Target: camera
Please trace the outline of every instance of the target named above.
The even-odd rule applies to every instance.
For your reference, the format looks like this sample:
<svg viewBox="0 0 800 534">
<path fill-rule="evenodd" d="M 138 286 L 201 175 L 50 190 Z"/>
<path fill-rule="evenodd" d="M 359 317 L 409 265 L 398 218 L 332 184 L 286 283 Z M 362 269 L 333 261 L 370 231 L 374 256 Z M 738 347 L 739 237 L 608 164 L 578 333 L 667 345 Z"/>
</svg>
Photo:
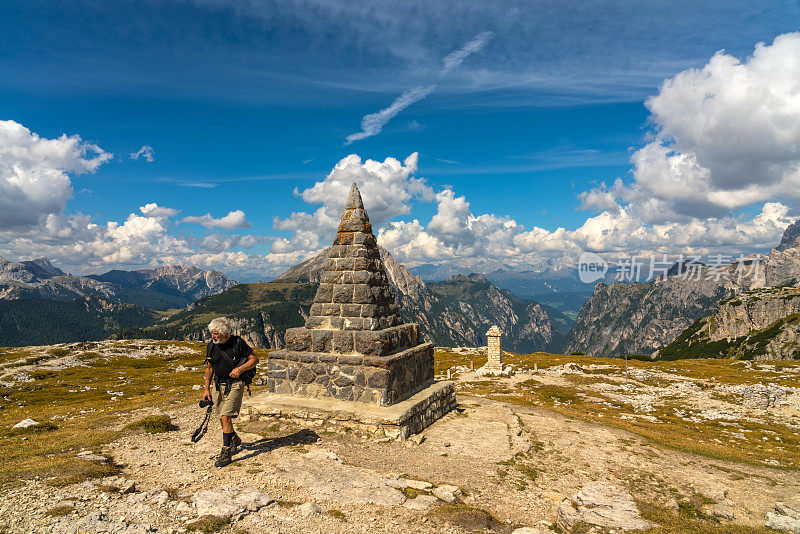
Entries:
<svg viewBox="0 0 800 534">
<path fill-rule="evenodd" d="M 201 408 L 205 408 L 213 405 L 213 401 L 209 399 L 203 399 L 199 401 L 199 407 Z"/>
</svg>

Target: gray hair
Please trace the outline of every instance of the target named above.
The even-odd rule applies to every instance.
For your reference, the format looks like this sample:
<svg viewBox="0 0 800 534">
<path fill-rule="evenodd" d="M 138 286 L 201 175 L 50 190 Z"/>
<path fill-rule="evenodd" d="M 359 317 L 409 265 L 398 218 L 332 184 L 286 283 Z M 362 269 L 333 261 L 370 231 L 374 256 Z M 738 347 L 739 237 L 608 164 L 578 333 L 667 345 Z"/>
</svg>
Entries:
<svg viewBox="0 0 800 534">
<path fill-rule="evenodd" d="M 230 336 L 232 332 L 231 325 L 229 319 L 225 317 L 219 317 L 212 320 L 208 325 L 208 330 L 211 332 L 216 331 L 225 336 Z"/>
</svg>

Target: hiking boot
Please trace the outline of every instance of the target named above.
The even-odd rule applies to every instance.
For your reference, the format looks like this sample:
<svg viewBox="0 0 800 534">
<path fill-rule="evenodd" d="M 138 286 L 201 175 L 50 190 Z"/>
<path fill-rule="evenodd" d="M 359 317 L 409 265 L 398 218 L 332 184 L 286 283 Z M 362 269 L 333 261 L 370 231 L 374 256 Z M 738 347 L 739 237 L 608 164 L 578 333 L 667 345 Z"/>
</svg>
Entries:
<svg viewBox="0 0 800 534">
<path fill-rule="evenodd" d="M 234 433 L 231 440 L 230 451 L 230 455 L 233 456 L 239 452 L 242 444 L 242 441 L 238 434 Z"/>
<path fill-rule="evenodd" d="M 227 447 L 223 446 L 221 450 L 220 454 L 214 465 L 217 467 L 224 467 L 230 464 L 232 461 L 231 447 Z"/>
</svg>

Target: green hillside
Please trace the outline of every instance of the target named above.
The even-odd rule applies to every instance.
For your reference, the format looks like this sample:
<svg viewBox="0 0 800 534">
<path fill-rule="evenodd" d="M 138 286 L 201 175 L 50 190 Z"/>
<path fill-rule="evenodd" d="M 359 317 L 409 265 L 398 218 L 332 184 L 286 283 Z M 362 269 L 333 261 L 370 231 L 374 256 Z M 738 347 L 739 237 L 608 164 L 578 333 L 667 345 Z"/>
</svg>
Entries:
<svg viewBox="0 0 800 534">
<path fill-rule="evenodd" d="M 0 300 L 0 346 L 20 346 L 96 340 L 104 339 L 109 333 L 120 329 L 145 326 L 152 323 L 158 315 L 154 312 L 131 304 L 112 303 L 96 298 L 80 298 L 69 301 L 50 299 L 33 298 L 16 300 Z"/>
<path fill-rule="evenodd" d="M 300 310 L 307 312 L 313 300 L 318 284 L 306 283 L 269 283 L 239 284 L 219 294 L 202 298 L 184 310 L 180 311 L 144 328 L 132 328 L 121 331 L 115 336 L 123 338 L 180 339 L 203 330 L 213 318 L 223 316 L 251 322 L 251 329 L 263 328 L 265 324 L 271 324 L 282 337 L 286 329 L 305 324 Z"/>
</svg>

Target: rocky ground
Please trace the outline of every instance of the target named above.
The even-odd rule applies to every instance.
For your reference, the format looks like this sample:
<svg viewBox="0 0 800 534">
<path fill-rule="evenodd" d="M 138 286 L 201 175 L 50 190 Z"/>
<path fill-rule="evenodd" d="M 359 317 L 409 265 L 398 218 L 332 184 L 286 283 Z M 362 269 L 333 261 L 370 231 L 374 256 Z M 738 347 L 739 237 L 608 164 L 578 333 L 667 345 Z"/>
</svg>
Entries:
<svg viewBox="0 0 800 534">
<path fill-rule="evenodd" d="M 238 426 L 245 445 L 230 466 L 220 469 L 212 466 L 221 444 L 219 430 L 212 424 L 207 435 L 195 445 L 188 438 L 204 414 L 195 404 L 166 407 L 161 411 L 140 406 L 112 425 L 118 430 L 128 421 L 158 413 L 169 415 L 172 430 L 156 434 L 124 432 L 101 446 L 70 452 L 85 461 L 118 466 L 119 472 L 56 487 L 44 476 L 4 485 L 0 507 L 0 532 L 119 532 L 123 533 L 213 531 L 243 534 L 249 532 L 492 532 L 545 533 L 560 529 L 576 532 L 769 532 L 765 524 L 800 533 L 800 471 L 793 468 L 715 459 L 669 447 L 607 422 L 611 414 L 596 408 L 597 418 L 569 416 L 558 409 L 578 404 L 564 398 L 562 407 L 521 401 L 505 392 L 521 392 L 532 385 L 570 387 L 597 403 L 629 403 L 628 417 L 662 417 L 659 406 L 683 396 L 687 425 L 701 413 L 723 417 L 729 422 L 765 415 L 770 423 L 797 424 L 797 390 L 766 384 L 722 384 L 724 397 L 702 383 L 669 370 L 633 370 L 628 381 L 585 364 L 543 365 L 541 369 L 521 369 L 512 378 L 480 379 L 463 367 L 454 376 L 460 388 L 459 408 L 408 442 L 393 441 L 340 426 L 312 424 L 306 427 L 251 421 Z M 591 389 L 576 389 L 579 376 Z M 25 448 L 27 441 L 15 437 L 14 446 Z M 740 446 L 760 447 L 753 439 Z"/>
</svg>

